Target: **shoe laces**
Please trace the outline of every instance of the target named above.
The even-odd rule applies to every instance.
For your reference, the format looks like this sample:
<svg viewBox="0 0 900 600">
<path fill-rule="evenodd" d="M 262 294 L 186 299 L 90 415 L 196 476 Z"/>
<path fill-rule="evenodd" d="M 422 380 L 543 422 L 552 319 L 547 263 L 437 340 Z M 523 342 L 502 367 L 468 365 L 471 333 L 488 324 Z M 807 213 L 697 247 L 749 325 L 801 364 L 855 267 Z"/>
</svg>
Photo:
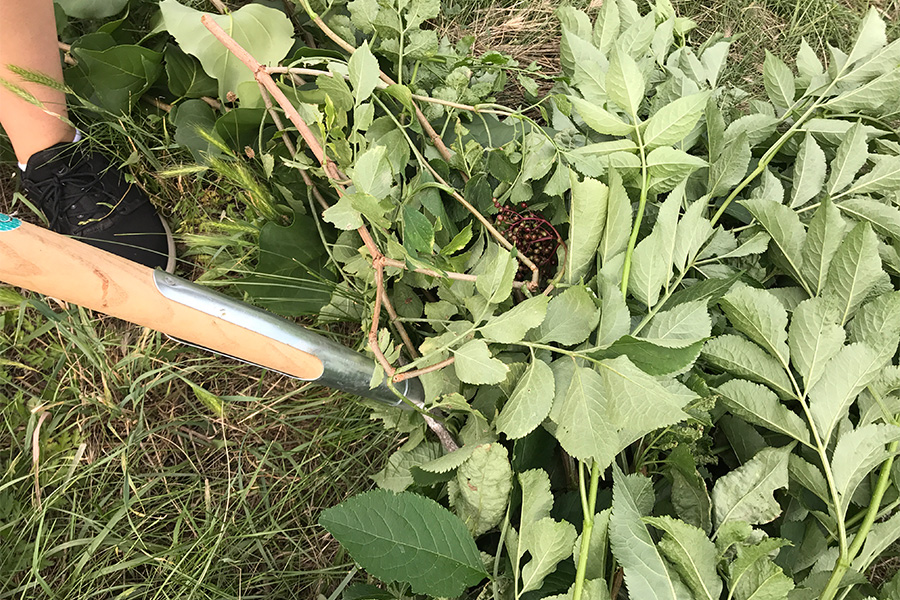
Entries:
<svg viewBox="0 0 900 600">
<path fill-rule="evenodd" d="M 101 207 L 109 206 L 104 215 L 95 216 L 90 220 L 99 220 L 111 213 L 122 199 L 99 183 L 104 173 L 68 165 L 61 165 L 53 170 L 51 175 L 38 181 L 31 181 L 30 190 L 40 198 L 41 206 L 52 230 L 69 232 L 77 225 L 86 224 L 78 220 L 98 212 Z"/>
</svg>

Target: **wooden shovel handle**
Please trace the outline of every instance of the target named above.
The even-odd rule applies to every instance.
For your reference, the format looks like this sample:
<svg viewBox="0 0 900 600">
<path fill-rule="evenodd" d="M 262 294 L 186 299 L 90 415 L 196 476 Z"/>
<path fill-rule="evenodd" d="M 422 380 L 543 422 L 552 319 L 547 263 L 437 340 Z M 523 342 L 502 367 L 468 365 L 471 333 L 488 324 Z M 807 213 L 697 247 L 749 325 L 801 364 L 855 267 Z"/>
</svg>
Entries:
<svg viewBox="0 0 900 600">
<path fill-rule="evenodd" d="M 317 380 L 324 372 L 323 362 L 315 355 L 269 338 L 251 330 L 170 300 L 161 294 L 154 283 L 153 270 L 141 265 L 75 240 L 20 221 L 0 213 L 0 281 L 47 295 L 147 327 L 200 346 L 273 369 L 306 380 Z"/>
</svg>

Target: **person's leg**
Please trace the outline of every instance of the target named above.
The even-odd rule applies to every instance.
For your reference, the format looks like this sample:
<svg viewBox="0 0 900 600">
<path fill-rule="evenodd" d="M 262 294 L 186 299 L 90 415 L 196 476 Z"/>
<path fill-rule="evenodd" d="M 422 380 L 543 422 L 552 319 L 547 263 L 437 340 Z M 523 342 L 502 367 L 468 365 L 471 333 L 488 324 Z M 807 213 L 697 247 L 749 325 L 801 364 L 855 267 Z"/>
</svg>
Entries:
<svg viewBox="0 0 900 600">
<path fill-rule="evenodd" d="M 61 142 L 71 142 L 75 135 L 74 129 L 59 117 L 66 115 L 65 95 L 61 91 L 42 85 L 25 82 L 6 67 L 10 65 L 45 74 L 58 81 L 63 79 L 56 32 L 53 0 L 0 0 L 0 78 L 23 88 L 45 105 L 43 110 L 16 95 L 0 84 L 0 123 L 12 142 L 18 161 L 23 164 L 35 153 Z"/>
</svg>

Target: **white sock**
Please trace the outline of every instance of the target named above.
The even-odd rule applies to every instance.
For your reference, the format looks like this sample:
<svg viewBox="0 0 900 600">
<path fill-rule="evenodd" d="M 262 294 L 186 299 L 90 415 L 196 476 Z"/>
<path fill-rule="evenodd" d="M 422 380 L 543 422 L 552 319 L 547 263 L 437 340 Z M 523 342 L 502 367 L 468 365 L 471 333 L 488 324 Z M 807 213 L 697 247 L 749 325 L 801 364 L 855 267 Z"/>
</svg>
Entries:
<svg viewBox="0 0 900 600">
<path fill-rule="evenodd" d="M 71 143 L 75 143 L 79 141 L 83 138 L 82 133 L 76 129 L 74 138 Z M 27 167 L 27 164 L 18 161 L 18 165 L 21 171 L 25 171 Z"/>
</svg>

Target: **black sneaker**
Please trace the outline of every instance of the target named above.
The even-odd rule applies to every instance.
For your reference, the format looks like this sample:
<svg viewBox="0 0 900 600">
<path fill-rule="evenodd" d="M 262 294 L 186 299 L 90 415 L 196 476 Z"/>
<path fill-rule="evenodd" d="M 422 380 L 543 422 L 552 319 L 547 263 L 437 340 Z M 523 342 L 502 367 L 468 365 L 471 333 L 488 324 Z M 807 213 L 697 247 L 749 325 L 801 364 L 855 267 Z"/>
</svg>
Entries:
<svg viewBox="0 0 900 600">
<path fill-rule="evenodd" d="M 172 273 L 175 261 L 174 243 L 170 229 L 138 186 L 128 183 L 120 170 L 112 165 L 104 155 L 85 151 L 79 143 L 60 143 L 33 155 L 29 160 L 22 178 L 24 190 L 45 214 L 53 231 L 72 236 L 91 245 L 152 268 L 159 267 Z"/>
</svg>

